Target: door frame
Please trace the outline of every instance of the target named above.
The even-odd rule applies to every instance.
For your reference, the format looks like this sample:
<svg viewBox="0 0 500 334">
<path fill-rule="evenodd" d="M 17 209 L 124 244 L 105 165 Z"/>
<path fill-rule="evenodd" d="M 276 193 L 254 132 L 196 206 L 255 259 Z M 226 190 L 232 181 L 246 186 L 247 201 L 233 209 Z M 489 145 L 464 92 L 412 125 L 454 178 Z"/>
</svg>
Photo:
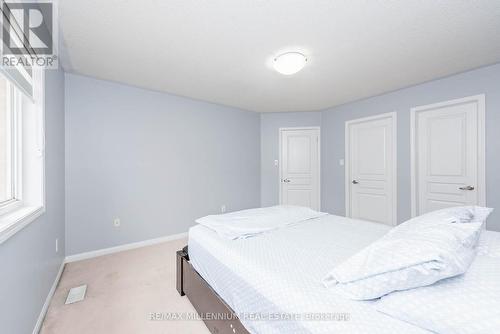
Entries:
<svg viewBox="0 0 500 334">
<path fill-rule="evenodd" d="M 354 124 L 378 120 L 388 118 L 392 120 L 393 134 L 393 159 L 392 166 L 393 170 L 392 183 L 392 205 L 393 225 L 397 225 L 398 202 L 397 189 L 397 164 L 398 160 L 397 155 L 397 111 L 391 112 L 350 120 L 345 122 L 345 166 L 345 211 L 346 217 L 352 217 L 351 206 L 351 196 L 350 153 L 350 126 Z"/>
<path fill-rule="evenodd" d="M 482 206 L 486 206 L 486 164 L 485 159 L 486 153 L 485 148 L 486 144 L 485 117 L 485 93 L 461 98 L 425 105 L 418 106 L 411 108 L 411 126 L 410 130 L 411 152 L 411 216 L 414 217 L 417 215 L 418 183 L 417 148 L 417 120 L 418 114 L 435 109 L 443 107 L 450 106 L 472 102 L 476 102 L 478 107 L 478 118 L 477 122 L 478 128 L 478 164 L 477 172 L 478 184 L 476 185 L 478 192 L 478 205 Z"/>
<path fill-rule="evenodd" d="M 317 130 L 318 134 L 318 193 L 319 207 L 321 211 L 321 126 L 311 126 L 309 127 L 279 127 L 279 158 L 278 162 L 279 176 L 278 182 L 279 186 L 279 203 L 281 206 L 282 200 L 282 156 L 283 152 L 282 147 L 282 134 L 284 131 L 299 130 Z"/>
</svg>

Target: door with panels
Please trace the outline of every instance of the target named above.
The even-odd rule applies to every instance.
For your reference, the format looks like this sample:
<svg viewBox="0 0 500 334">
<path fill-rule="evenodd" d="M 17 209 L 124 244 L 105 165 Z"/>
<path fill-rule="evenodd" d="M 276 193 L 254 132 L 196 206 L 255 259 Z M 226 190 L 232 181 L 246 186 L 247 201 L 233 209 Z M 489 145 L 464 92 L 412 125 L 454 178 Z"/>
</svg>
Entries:
<svg viewBox="0 0 500 334">
<path fill-rule="evenodd" d="M 467 205 L 485 205 L 484 164 L 484 95 L 480 95 L 414 108 L 412 110 L 412 216 L 448 207 Z"/>
<path fill-rule="evenodd" d="M 346 215 L 349 217 L 392 225 L 396 224 L 397 207 L 396 200 L 396 113 L 390 113 L 354 120 L 346 122 Z"/>
<path fill-rule="evenodd" d="M 282 128 L 280 131 L 280 203 L 284 205 L 295 205 L 309 207 L 315 210 L 320 210 L 320 128 Z"/>
</svg>

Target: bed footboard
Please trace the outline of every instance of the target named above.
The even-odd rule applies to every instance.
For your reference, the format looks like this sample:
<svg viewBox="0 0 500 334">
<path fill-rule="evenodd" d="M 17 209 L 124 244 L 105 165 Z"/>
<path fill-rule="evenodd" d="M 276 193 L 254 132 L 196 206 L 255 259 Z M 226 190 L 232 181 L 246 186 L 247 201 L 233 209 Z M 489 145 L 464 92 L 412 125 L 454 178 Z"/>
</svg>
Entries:
<svg viewBox="0 0 500 334">
<path fill-rule="evenodd" d="M 194 269 L 189 261 L 189 256 L 187 246 L 181 250 L 177 251 L 177 279 L 176 286 L 177 290 L 181 296 L 186 295 L 212 334 L 250 334 L 241 323 L 238 317 L 234 312 L 211 287 Z"/>
</svg>

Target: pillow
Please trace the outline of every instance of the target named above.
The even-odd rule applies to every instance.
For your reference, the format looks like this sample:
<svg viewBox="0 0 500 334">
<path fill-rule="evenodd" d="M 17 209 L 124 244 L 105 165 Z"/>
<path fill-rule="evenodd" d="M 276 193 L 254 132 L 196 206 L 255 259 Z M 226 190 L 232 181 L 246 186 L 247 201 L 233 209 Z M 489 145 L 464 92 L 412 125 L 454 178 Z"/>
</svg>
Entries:
<svg viewBox="0 0 500 334">
<path fill-rule="evenodd" d="M 493 209 L 484 207 L 476 206 L 458 206 L 456 207 L 451 207 L 438 210 L 427 213 L 411 219 L 408 221 L 419 222 L 443 222 L 447 220 L 451 222 L 460 223 L 481 222 L 481 223 L 485 222 L 490 213 L 494 210 Z"/>
<path fill-rule="evenodd" d="M 239 239 L 246 238 L 292 224 L 326 215 L 327 213 L 318 212 L 306 207 L 292 206 L 274 206 L 272 207 L 251 209 L 239 211 L 218 215 L 210 215 L 197 219 L 196 222 L 209 228 L 217 232 L 220 236 L 230 239 Z"/>
<path fill-rule="evenodd" d="M 395 292 L 382 298 L 373 305 L 377 310 L 402 321 L 408 322 L 436 333 L 485 333 L 498 333 L 500 328 L 500 259 L 487 256 L 478 255 L 467 272 L 463 275 L 439 281 L 433 285 L 405 291 Z"/>
<path fill-rule="evenodd" d="M 494 209 L 485 207 L 475 206 L 469 206 L 471 207 L 467 207 L 473 214 L 473 218 L 470 222 L 479 222 L 484 223 L 488 217 Z"/>
<path fill-rule="evenodd" d="M 460 207 L 452 207 L 434 211 L 413 218 L 397 226 L 398 227 L 393 229 L 387 234 L 396 233 L 401 234 L 404 230 L 407 233 L 413 233 L 413 230 L 438 224 L 459 223 L 479 223 L 484 225 L 484 223 L 489 215 L 494 209 L 476 206 L 462 206 Z M 472 247 L 477 241 L 476 235 L 470 235 L 470 239 L 463 239 L 464 246 L 470 245 L 467 247 Z"/>
<path fill-rule="evenodd" d="M 444 216 L 439 220 L 431 219 L 429 224 L 424 224 L 420 221 L 410 220 L 394 228 L 386 235 L 354 255 L 330 271 L 323 280 L 326 287 L 333 287 L 339 293 L 350 299 L 359 300 L 375 299 L 394 291 L 409 289 L 432 284 L 442 279 L 458 275 L 465 272 L 474 258 L 476 251 L 476 246 L 481 230 L 482 223 L 455 224 L 457 217 L 450 219 Z"/>
<path fill-rule="evenodd" d="M 451 207 L 438 210 L 427 213 L 411 219 L 410 221 L 423 221 L 438 222 L 441 220 L 449 220 L 449 222 L 460 223 L 466 223 L 471 222 L 474 216 L 473 212 L 467 207 L 463 206 L 457 207 Z"/>
</svg>

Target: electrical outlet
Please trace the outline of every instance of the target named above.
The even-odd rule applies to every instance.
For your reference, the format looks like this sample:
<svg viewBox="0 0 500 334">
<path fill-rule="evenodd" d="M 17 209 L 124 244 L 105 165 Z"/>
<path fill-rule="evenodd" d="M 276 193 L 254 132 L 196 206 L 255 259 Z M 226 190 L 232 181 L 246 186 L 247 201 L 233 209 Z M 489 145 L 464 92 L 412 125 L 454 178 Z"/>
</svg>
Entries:
<svg viewBox="0 0 500 334">
<path fill-rule="evenodd" d="M 225 213 L 226 211 L 226 205 L 222 205 L 221 208 L 221 213 Z"/>
<path fill-rule="evenodd" d="M 114 227 L 119 227 L 121 226 L 121 222 L 119 218 L 115 218 L 113 222 Z"/>
<path fill-rule="evenodd" d="M 55 240 L 55 251 L 57 254 L 59 250 L 58 239 L 57 237 Z"/>
</svg>

